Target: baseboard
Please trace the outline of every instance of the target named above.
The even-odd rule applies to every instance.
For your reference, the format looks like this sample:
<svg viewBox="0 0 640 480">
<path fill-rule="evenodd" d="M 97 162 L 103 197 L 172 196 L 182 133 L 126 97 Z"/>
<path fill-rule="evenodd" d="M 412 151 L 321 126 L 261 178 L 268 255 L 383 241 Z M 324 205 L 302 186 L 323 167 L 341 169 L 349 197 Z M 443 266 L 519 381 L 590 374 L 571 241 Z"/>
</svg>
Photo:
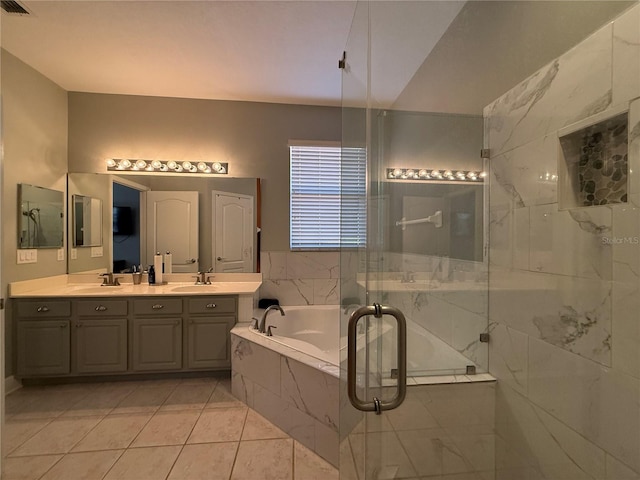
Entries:
<svg viewBox="0 0 640 480">
<path fill-rule="evenodd" d="M 22 387 L 22 383 L 18 380 L 12 375 L 13 376 L 6 377 L 4 387 L 5 385 L 5 395 L 7 395 L 17 390 Z"/>
</svg>

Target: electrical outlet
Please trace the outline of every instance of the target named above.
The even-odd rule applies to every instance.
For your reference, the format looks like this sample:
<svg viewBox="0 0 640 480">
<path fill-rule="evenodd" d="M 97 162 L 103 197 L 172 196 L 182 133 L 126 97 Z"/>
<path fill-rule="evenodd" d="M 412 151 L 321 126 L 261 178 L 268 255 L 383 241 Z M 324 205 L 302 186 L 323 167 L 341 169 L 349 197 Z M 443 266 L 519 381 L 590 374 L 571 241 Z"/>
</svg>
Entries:
<svg viewBox="0 0 640 480">
<path fill-rule="evenodd" d="M 73 260 L 77 260 L 78 256 L 78 252 L 76 248 L 72 248 L 71 251 L 71 259 Z"/>
<path fill-rule="evenodd" d="M 62 248 L 57 250 L 57 260 L 60 261 L 64 261 L 64 248 L 63 250 Z"/>
</svg>

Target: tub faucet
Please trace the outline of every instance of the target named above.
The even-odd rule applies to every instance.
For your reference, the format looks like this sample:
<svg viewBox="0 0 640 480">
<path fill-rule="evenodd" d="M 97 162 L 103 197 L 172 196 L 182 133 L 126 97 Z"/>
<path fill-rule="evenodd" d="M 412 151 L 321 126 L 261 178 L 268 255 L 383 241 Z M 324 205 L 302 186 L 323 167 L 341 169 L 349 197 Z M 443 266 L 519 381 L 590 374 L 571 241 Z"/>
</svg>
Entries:
<svg viewBox="0 0 640 480">
<path fill-rule="evenodd" d="M 277 310 L 279 310 L 282 316 L 286 315 L 285 314 L 284 310 L 278 305 L 270 305 L 264 312 L 258 323 L 258 332 L 261 333 L 266 333 L 266 318 L 270 311 Z"/>
</svg>

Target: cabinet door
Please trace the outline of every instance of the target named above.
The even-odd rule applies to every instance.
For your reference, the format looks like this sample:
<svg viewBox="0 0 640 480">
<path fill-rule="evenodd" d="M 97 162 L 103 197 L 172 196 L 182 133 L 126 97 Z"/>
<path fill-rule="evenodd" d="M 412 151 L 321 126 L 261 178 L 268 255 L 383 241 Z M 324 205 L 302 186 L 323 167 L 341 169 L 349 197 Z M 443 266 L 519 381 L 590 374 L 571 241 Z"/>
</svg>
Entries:
<svg viewBox="0 0 640 480">
<path fill-rule="evenodd" d="M 235 323 L 235 317 L 226 316 L 224 317 L 193 317 L 188 320 L 188 368 L 230 368 L 231 364 L 230 359 L 230 336 L 229 332 Z"/>
<path fill-rule="evenodd" d="M 133 319 L 132 367 L 136 371 L 176 370 L 182 368 L 182 320 L 178 318 L 150 318 L 148 319 Z"/>
<path fill-rule="evenodd" d="M 109 319 L 107 320 L 80 320 L 75 323 L 76 340 L 75 345 L 75 359 L 76 371 L 80 373 L 111 372 L 122 372 L 127 370 L 127 319 Z"/>
<path fill-rule="evenodd" d="M 68 374 L 70 370 L 70 335 L 69 320 L 53 320 L 19 321 L 17 327 L 17 351 L 18 357 L 17 362 L 18 376 L 35 376 Z"/>
</svg>

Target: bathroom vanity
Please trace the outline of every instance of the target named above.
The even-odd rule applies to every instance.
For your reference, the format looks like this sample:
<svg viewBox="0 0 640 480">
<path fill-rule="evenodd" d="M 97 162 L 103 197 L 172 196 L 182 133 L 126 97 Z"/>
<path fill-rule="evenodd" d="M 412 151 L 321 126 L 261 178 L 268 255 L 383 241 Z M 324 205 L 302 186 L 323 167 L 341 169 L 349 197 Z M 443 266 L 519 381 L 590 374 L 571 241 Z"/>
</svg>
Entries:
<svg viewBox="0 0 640 480">
<path fill-rule="evenodd" d="M 237 322 L 240 311 L 252 308 L 253 294 L 261 284 L 257 282 L 227 282 L 199 288 L 188 284 L 180 284 L 151 287 L 144 285 L 125 285 L 119 288 L 67 284 L 54 287 L 28 290 L 12 289 L 11 315 L 14 320 L 17 364 L 17 377 L 22 378 L 67 377 L 76 376 L 208 371 L 231 369 L 229 331 Z"/>
</svg>

